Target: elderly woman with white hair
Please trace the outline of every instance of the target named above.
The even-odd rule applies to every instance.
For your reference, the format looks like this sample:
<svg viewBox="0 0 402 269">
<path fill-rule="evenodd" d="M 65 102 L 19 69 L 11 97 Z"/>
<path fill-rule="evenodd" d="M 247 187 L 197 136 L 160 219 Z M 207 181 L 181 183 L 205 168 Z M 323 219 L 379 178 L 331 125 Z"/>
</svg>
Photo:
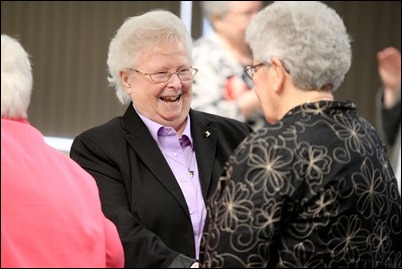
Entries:
<svg viewBox="0 0 402 269">
<path fill-rule="evenodd" d="M 211 197 L 201 249 L 200 261 L 203 267 L 307 268 L 311 267 L 328 268 L 386 267 L 397 268 L 401 266 L 401 199 L 384 144 L 373 127 L 357 113 L 355 103 L 334 101 L 333 93 L 341 84 L 351 65 L 351 48 L 349 35 L 340 16 L 331 8 L 320 2 L 309 1 L 305 2 L 274 2 L 254 17 L 246 33 L 246 39 L 253 52 L 254 63 L 245 69 L 253 81 L 255 90 L 262 105 L 268 125 L 249 136 L 232 155 L 218 186 L 217 192 Z"/>
<path fill-rule="evenodd" d="M 2 33 L 1 38 L 1 268 L 71 268 L 76 267 L 83 268 L 124 267 L 124 255 L 122 245 L 116 227 L 102 212 L 98 191 L 95 181 L 85 170 L 63 153 L 46 144 L 41 132 L 29 123 L 27 111 L 30 103 L 33 83 L 31 65 L 28 54 L 17 40 Z"/>
<path fill-rule="evenodd" d="M 94 177 L 98 185 L 104 213 L 117 225 L 125 253 L 125 267 L 146 268 L 187 268 L 198 266 L 199 249 L 206 211 L 206 201 L 214 191 L 226 160 L 237 145 L 251 132 L 251 128 L 244 123 L 235 120 L 190 109 L 193 79 L 198 70 L 191 62 L 192 39 L 183 22 L 173 13 L 163 10 L 154 10 L 128 18 L 117 31 L 110 44 L 108 58 L 109 78 L 121 103 L 127 106 L 126 112 L 122 115 L 82 133 L 75 138 L 69 155 Z"/>
</svg>

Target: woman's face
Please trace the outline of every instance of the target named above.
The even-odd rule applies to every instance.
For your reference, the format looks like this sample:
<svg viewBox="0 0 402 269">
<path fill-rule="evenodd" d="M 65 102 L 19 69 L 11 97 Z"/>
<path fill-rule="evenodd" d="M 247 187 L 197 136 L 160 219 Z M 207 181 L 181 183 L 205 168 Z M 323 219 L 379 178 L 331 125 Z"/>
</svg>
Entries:
<svg viewBox="0 0 402 269">
<path fill-rule="evenodd" d="M 192 86 L 193 80 L 180 80 L 177 74 L 172 74 L 166 82 L 155 82 L 150 76 L 145 74 L 152 74 L 164 72 L 173 73 L 183 70 L 188 70 L 190 67 L 190 58 L 185 48 L 182 44 L 171 41 L 166 41 L 151 47 L 147 47 L 139 57 L 137 65 L 132 67 L 132 70 L 126 72 L 121 75 L 127 92 L 130 96 L 137 111 L 144 116 L 152 120 L 165 126 L 174 127 L 177 131 L 183 127 L 190 108 L 192 95 Z M 156 78 L 158 74 L 152 77 Z"/>
<path fill-rule="evenodd" d="M 262 1 L 232 1 L 231 4 L 231 8 L 229 12 L 223 16 L 215 19 L 214 24 L 217 31 L 222 36 L 234 46 L 236 47 L 240 44 L 245 44 L 245 33 L 248 26 L 251 20 L 261 9 L 263 4 Z"/>
</svg>

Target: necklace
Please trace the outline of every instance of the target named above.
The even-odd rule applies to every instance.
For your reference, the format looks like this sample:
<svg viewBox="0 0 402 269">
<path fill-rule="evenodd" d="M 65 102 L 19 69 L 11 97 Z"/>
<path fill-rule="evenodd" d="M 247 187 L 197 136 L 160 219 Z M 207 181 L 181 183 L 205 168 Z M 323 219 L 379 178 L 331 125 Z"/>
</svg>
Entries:
<svg viewBox="0 0 402 269">
<path fill-rule="evenodd" d="M 162 153 L 167 157 L 172 160 L 184 167 L 188 170 L 190 178 L 193 178 L 194 174 L 194 171 L 190 169 L 192 164 L 193 156 L 194 153 L 191 150 L 191 154 L 190 161 L 189 165 L 185 164 L 182 163 L 170 156 L 161 148 Z"/>
</svg>

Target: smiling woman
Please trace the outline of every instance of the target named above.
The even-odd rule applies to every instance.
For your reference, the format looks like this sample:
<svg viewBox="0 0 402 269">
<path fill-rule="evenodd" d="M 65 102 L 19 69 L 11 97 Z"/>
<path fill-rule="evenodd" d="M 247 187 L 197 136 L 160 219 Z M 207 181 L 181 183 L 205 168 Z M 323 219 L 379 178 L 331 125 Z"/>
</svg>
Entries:
<svg viewBox="0 0 402 269">
<path fill-rule="evenodd" d="M 119 101 L 127 106 L 126 112 L 121 116 L 83 132 L 73 140 L 70 156 L 93 176 L 98 184 L 104 212 L 117 226 L 124 244 L 126 261 L 125 267 L 139 267 L 188 268 L 198 266 L 199 248 L 205 217 L 205 201 L 215 189 L 223 164 L 234 149 L 252 130 L 246 124 L 216 115 L 204 113 L 190 109 L 193 79 L 197 72 L 197 68 L 192 66 L 191 60 L 192 39 L 182 21 L 173 13 L 163 10 L 154 10 L 125 20 L 110 42 L 108 55 L 109 81 L 115 89 Z"/>
</svg>

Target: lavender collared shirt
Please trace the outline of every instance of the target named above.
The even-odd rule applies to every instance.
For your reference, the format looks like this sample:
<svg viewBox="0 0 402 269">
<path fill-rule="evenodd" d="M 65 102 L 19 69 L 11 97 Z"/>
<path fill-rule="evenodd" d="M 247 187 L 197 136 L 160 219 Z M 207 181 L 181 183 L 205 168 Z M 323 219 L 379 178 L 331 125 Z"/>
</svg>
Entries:
<svg viewBox="0 0 402 269">
<path fill-rule="evenodd" d="M 136 111 L 150 132 L 164 156 L 172 171 L 184 195 L 189 211 L 192 223 L 195 243 L 196 247 L 196 257 L 198 260 L 201 239 L 206 215 L 206 208 L 202 194 L 198 169 L 190 128 L 191 124 L 190 117 L 188 115 L 185 129 L 181 137 L 179 138 L 174 128 L 164 126 L 145 117 Z M 193 172 L 193 176 L 189 175 L 191 170 Z"/>
</svg>

